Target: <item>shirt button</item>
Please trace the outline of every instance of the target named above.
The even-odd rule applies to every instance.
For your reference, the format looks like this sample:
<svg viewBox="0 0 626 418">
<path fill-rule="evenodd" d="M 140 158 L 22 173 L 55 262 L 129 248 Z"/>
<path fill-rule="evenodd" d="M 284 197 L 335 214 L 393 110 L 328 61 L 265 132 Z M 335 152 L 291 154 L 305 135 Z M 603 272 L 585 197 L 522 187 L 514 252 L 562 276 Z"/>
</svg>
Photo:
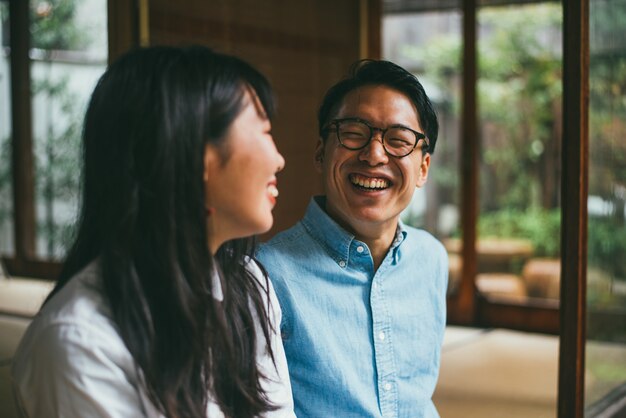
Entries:
<svg viewBox="0 0 626 418">
<path fill-rule="evenodd" d="M 379 338 L 381 341 L 385 339 L 385 333 L 381 331 L 379 334 Z"/>
<path fill-rule="evenodd" d="M 344 260 L 340 260 L 342 261 L 339 261 L 339 266 L 343 268 L 346 266 L 346 262 Z"/>
<path fill-rule="evenodd" d="M 358 253 L 362 253 L 364 250 L 363 246 L 358 246 L 356 249 L 356 250 Z"/>
<path fill-rule="evenodd" d="M 392 386 L 391 383 L 385 383 L 384 387 L 385 391 L 387 391 L 391 390 Z"/>
</svg>

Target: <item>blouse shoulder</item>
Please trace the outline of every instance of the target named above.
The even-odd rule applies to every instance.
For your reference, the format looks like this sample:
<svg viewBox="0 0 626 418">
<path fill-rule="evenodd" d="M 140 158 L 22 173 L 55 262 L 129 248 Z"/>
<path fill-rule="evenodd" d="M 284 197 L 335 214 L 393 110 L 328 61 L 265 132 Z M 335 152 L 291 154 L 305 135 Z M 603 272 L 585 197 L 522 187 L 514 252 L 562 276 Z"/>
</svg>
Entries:
<svg viewBox="0 0 626 418">
<path fill-rule="evenodd" d="M 99 289 L 98 281 L 93 269 L 87 268 L 75 276 L 56 294 L 46 304 L 29 326 L 16 352 L 11 371 L 16 393 L 28 415 L 36 417 L 52 414 L 74 416 L 69 412 L 78 410 L 87 415 L 104 405 L 109 409 L 130 412 L 137 403 L 137 377 L 134 362 L 109 314 L 109 310 Z"/>
</svg>

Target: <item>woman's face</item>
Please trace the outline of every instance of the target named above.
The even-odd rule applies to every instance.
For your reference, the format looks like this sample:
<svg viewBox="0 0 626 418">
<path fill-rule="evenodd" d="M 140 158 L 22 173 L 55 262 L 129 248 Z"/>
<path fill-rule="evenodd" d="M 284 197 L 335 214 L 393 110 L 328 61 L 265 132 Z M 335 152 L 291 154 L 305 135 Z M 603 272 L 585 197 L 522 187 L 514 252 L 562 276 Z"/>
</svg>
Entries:
<svg viewBox="0 0 626 418">
<path fill-rule="evenodd" d="M 275 205 L 278 192 L 275 174 L 284 167 L 284 159 L 277 150 L 271 134 L 271 125 L 256 95 L 246 90 L 243 109 L 228 129 L 225 140 L 219 145 L 207 144 L 205 148 L 204 164 L 205 202 L 207 210 L 207 229 L 210 249 L 213 254 L 226 241 L 269 231 L 273 223 L 272 209 Z"/>
</svg>

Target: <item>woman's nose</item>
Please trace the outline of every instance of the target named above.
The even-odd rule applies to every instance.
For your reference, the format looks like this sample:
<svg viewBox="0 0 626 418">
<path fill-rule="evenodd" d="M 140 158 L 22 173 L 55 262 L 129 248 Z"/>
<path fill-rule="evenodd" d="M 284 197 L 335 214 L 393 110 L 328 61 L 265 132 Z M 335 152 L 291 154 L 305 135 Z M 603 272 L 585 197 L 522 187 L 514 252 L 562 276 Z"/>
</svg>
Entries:
<svg viewBox="0 0 626 418">
<path fill-rule="evenodd" d="M 283 170 L 285 165 L 285 160 L 281 153 L 277 151 L 277 155 L 278 165 L 276 172 L 279 172 Z"/>
</svg>

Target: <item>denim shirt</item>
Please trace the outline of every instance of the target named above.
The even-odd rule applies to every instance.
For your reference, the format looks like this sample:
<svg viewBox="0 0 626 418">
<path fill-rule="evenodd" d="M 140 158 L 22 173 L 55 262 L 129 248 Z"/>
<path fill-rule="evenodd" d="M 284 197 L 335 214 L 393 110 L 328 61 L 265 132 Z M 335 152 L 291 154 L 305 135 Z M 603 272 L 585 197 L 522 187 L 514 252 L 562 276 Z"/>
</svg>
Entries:
<svg viewBox="0 0 626 418">
<path fill-rule="evenodd" d="M 257 256 L 267 270 L 273 283 L 283 312 L 281 328 L 292 385 L 296 414 L 300 417 L 391 417 L 430 418 L 439 416 L 431 399 L 437 381 L 445 322 L 445 299 L 448 273 L 447 254 L 441 243 L 428 233 L 399 223 L 395 239 L 378 270 L 374 270 L 374 263 L 367 245 L 345 231 L 325 213 L 323 196 L 311 199 L 304 218 L 294 226 L 260 246 Z"/>
</svg>

